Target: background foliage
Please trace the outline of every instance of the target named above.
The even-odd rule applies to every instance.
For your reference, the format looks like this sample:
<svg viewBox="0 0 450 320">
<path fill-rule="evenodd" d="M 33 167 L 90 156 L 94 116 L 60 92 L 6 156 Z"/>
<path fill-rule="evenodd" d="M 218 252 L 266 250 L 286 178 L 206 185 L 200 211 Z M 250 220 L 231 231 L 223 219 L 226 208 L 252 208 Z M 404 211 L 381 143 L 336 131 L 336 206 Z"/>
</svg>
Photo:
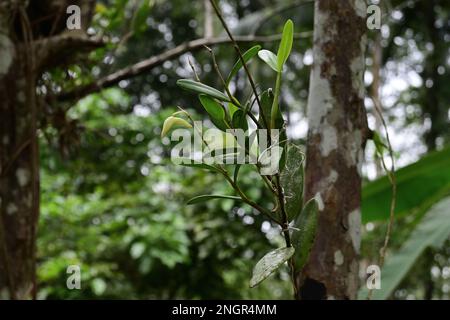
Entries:
<svg viewBox="0 0 450 320">
<path fill-rule="evenodd" d="M 209 201 L 205 204 L 185 206 L 186 200 L 200 194 L 213 193 L 234 195 L 223 179 L 205 172 L 175 165 L 170 162 L 170 141 L 159 137 L 163 120 L 182 106 L 201 119 L 203 111 L 195 96 L 179 90 L 175 83 L 177 79 L 194 77 L 187 61 L 190 57 L 203 81 L 211 85 L 218 84 L 208 51 L 200 50 L 167 62 L 144 75 L 120 83 L 118 87 L 88 96 L 75 104 L 57 105 L 54 120 L 41 135 L 42 206 L 38 242 L 39 298 L 291 298 L 287 270 L 277 273 L 257 288 L 249 289 L 248 284 L 254 264 L 266 252 L 283 242 L 279 231 L 250 208 L 232 200 Z M 444 0 L 385 1 L 382 31 L 369 31 L 366 85 L 370 93 L 373 62 L 371 55 L 379 32 L 383 55 L 381 96 L 398 166 L 406 167 L 397 171 L 399 195 L 396 220 L 387 265 L 410 236 L 431 220 L 428 209 L 450 192 L 450 177 L 448 173 L 449 149 L 445 148 L 449 139 L 449 79 L 450 3 Z M 203 35 L 204 10 L 202 1 L 169 0 L 134 1 L 111 0 L 98 2 L 92 33 L 101 34 L 110 41 L 108 45 L 95 51 L 78 64 L 46 73 L 40 81 L 43 89 L 64 91 Z M 287 134 L 301 144 L 306 132 L 305 110 L 312 53 L 313 3 L 309 1 L 221 0 L 220 5 L 235 34 L 279 35 L 287 17 L 294 21 L 297 36 L 287 68 L 282 97 L 289 125 Z M 428 228 L 420 234 L 424 248 L 408 266 L 407 271 L 387 297 L 399 299 L 427 298 L 448 299 L 450 287 L 450 248 L 448 238 L 439 246 L 428 246 L 434 233 Z M 374 155 L 374 145 L 367 145 L 363 205 L 363 238 L 361 268 L 376 262 L 384 237 L 390 197 L 390 187 L 386 177 L 370 183 L 383 173 Z M 252 171 L 244 166 L 241 170 L 242 188 L 263 206 L 267 198 Z M 221 69 L 226 75 L 237 58 L 230 44 L 213 47 Z M 80 264 L 82 272 L 82 290 L 66 290 L 66 267 L 71 264 Z M 259 83 L 274 83 L 273 72 L 256 59 L 250 66 Z M 250 90 L 240 72 L 232 85 L 238 97 L 245 98 Z M 370 127 L 383 133 L 377 123 L 371 100 L 367 99 Z M 218 21 L 214 20 L 215 35 L 223 34 Z M 277 43 L 264 43 L 264 48 L 276 51 Z M 250 48 L 251 43 L 242 45 L 243 50 Z M 448 215 L 448 206 L 441 207 Z"/>
</svg>

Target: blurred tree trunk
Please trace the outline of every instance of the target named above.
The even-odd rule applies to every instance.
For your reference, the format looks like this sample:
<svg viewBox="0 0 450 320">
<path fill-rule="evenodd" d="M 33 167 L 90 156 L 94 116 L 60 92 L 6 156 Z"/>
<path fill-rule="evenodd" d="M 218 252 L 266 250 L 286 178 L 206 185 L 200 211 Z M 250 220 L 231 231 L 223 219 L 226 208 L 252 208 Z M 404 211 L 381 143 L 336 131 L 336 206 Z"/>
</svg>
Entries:
<svg viewBox="0 0 450 320">
<path fill-rule="evenodd" d="M 315 196 L 318 201 L 320 213 L 318 230 L 310 258 L 303 271 L 297 278 L 300 299 L 355 299 L 358 287 L 358 257 L 360 245 L 360 227 L 361 169 L 363 158 L 363 149 L 369 132 L 364 105 L 364 85 L 363 81 L 366 21 L 366 6 L 364 0 L 316 0 L 315 5 L 314 44 L 314 64 L 311 74 L 308 107 L 309 129 L 308 133 L 305 180 L 305 201 Z"/>
<path fill-rule="evenodd" d="M 0 298 L 22 299 L 35 297 L 36 291 L 35 270 L 36 266 L 36 235 L 39 212 L 39 154 L 37 133 L 39 121 L 44 115 L 38 112 L 38 102 L 36 92 L 36 82 L 42 71 L 65 62 L 77 51 L 100 46 L 98 42 L 87 38 L 83 31 L 89 22 L 95 2 L 90 0 L 67 1 L 63 0 L 45 0 L 37 2 L 21 2 L 9 0 L 0 2 L 0 177 Z M 81 6 L 84 28 L 73 33 L 66 30 L 65 10 L 70 3 Z"/>
<path fill-rule="evenodd" d="M 432 50 L 427 56 L 425 60 L 422 76 L 425 82 L 425 98 L 423 102 L 423 106 L 424 116 L 430 120 L 430 128 L 425 134 L 425 142 L 429 151 L 436 150 L 437 144 L 437 138 L 441 136 L 447 129 L 446 120 L 446 108 L 441 108 L 441 103 L 439 98 L 440 94 L 440 85 L 441 81 L 438 71 L 438 67 L 445 64 L 447 52 L 445 49 L 445 42 L 442 38 L 441 32 L 436 26 L 437 17 L 436 10 L 437 5 L 436 0 L 430 0 L 419 4 L 425 16 L 426 29 L 429 43 L 432 44 Z"/>
<path fill-rule="evenodd" d="M 34 281 L 35 267 L 34 259 L 36 230 L 39 208 L 39 184 L 36 123 L 35 75 L 23 42 L 19 44 L 17 40 L 20 36 L 14 33 L 11 24 L 13 11 L 3 7 L 0 12 L 0 95 L 1 99 L 0 108 L 0 161 L 1 167 L 0 184 L 0 293 L 3 297 L 7 291 L 12 299 L 26 298 L 31 296 Z"/>
</svg>

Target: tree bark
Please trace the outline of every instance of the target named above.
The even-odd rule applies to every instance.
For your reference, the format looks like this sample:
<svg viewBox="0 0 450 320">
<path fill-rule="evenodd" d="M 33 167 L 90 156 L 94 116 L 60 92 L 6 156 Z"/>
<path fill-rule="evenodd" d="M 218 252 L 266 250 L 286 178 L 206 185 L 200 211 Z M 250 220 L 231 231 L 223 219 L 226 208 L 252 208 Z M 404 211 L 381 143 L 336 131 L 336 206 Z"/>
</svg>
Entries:
<svg viewBox="0 0 450 320">
<path fill-rule="evenodd" d="M 0 99 L 0 192 L 0 297 L 9 297 L 13 299 L 24 299 L 32 296 L 35 271 L 35 242 L 36 230 L 39 208 L 39 182 L 36 125 L 35 75 L 33 71 L 29 53 L 24 47 L 24 43 L 13 43 L 17 38 L 10 26 L 12 10 L 2 7 L 0 13 Z"/>
<path fill-rule="evenodd" d="M 83 32 L 66 32 L 65 11 L 69 3 L 81 6 L 83 30 L 86 30 L 94 4 L 94 0 L 45 0 L 38 2 L 21 2 L 9 0 L 0 2 L 0 298 L 25 299 L 36 297 L 36 238 L 39 210 L 39 169 L 38 124 L 43 115 L 38 112 L 38 102 L 36 94 L 36 81 L 42 72 L 59 61 L 67 61 L 76 51 L 98 47 L 100 42 L 89 40 Z"/>
<path fill-rule="evenodd" d="M 360 245 L 360 230 L 361 166 L 363 159 L 363 150 L 368 134 L 367 119 L 363 103 L 364 99 L 364 82 L 363 84 L 366 19 L 366 5 L 364 0 L 316 0 L 315 5 L 314 46 L 314 63 L 311 73 L 308 106 L 308 131 L 305 182 L 305 201 L 315 197 L 319 204 L 319 223 L 316 238 L 309 260 L 301 273 L 297 277 L 299 292 L 298 299 L 355 299 L 358 287 L 358 257 Z"/>
</svg>

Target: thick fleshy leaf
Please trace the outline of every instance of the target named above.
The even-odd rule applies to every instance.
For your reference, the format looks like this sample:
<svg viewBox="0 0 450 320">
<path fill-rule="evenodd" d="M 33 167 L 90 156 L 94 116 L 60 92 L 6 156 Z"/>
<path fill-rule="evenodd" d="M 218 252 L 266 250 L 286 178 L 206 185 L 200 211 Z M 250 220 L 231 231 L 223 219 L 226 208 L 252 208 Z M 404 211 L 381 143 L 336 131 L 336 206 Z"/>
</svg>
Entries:
<svg viewBox="0 0 450 320">
<path fill-rule="evenodd" d="M 239 197 L 234 196 L 218 195 L 201 195 L 190 199 L 187 203 L 188 205 L 200 203 L 213 199 L 226 199 L 239 200 L 243 200 Z"/>
<path fill-rule="evenodd" d="M 259 45 L 255 45 L 244 53 L 243 53 L 242 57 L 243 57 L 245 62 L 247 63 L 249 61 L 258 53 L 261 48 L 261 46 Z M 226 80 L 226 85 L 228 86 L 231 80 L 243 66 L 241 59 L 238 59 L 234 65 L 231 71 Z"/>
<path fill-rule="evenodd" d="M 303 181 L 303 167 L 304 155 L 301 149 L 297 146 L 291 143 L 289 143 L 287 147 L 285 167 L 280 176 L 281 185 L 283 189 L 286 202 L 285 203 L 285 207 L 289 221 L 293 221 L 301 211 L 302 207 Z"/>
<path fill-rule="evenodd" d="M 234 114 L 238 109 L 239 111 L 239 108 L 235 105 L 232 103 L 228 103 L 228 105 L 227 103 L 228 111 L 230 118 L 232 118 Z"/>
<path fill-rule="evenodd" d="M 164 121 L 161 133 L 161 137 L 164 137 L 173 127 L 177 127 L 192 128 L 191 124 L 189 124 L 186 120 L 179 118 L 171 116 Z"/>
<path fill-rule="evenodd" d="M 283 67 L 289 56 L 292 48 L 293 40 L 293 22 L 289 19 L 285 24 L 283 30 L 282 38 L 280 44 L 277 55 L 277 69 L 278 69 L 280 73 L 283 69 Z"/>
<path fill-rule="evenodd" d="M 225 111 L 223 107 L 220 103 L 206 95 L 202 94 L 198 96 L 201 103 L 209 115 L 211 120 L 217 128 L 224 131 L 230 127 L 227 124 L 225 119 L 226 115 Z"/>
<path fill-rule="evenodd" d="M 177 85 L 186 90 L 200 94 L 204 94 L 211 97 L 218 99 L 222 101 L 230 101 L 228 97 L 224 94 L 218 90 L 209 86 L 206 85 L 200 82 L 188 79 L 181 79 L 177 81 Z"/>
<path fill-rule="evenodd" d="M 277 65 L 277 56 L 272 52 L 268 50 L 260 50 L 258 53 L 259 58 L 261 59 L 273 69 L 274 71 L 279 72 L 280 72 Z"/>
<path fill-rule="evenodd" d="M 232 124 L 234 129 L 243 129 L 245 133 L 248 129 L 248 123 L 246 117 L 246 116 L 242 110 L 237 110 L 234 114 L 232 120 Z"/>
<path fill-rule="evenodd" d="M 294 247 L 282 247 L 284 248 L 279 248 L 266 254 L 256 265 L 253 270 L 253 274 L 250 283 L 250 287 L 254 287 L 260 283 L 268 277 L 284 263 L 291 258 L 295 251 Z"/>
<path fill-rule="evenodd" d="M 298 273 L 302 269 L 307 261 L 314 242 L 317 227 L 318 223 L 318 206 L 317 201 L 313 198 L 308 201 L 304 206 L 302 211 L 295 221 L 293 227 L 295 228 L 292 234 L 291 241 L 292 239 L 292 244 L 296 249 L 294 257 L 294 261 L 295 269 Z"/>
<path fill-rule="evenodd" d="M 283 148 L 278 145 L 272 145 L 266 149 L 261 152 L 258 158 L 258 162 L 260 165 L 260 173 L 263 175 L 272 175 L 276 174 L 280 172 L 280 160 L 283 153 Z"/>
</svg>

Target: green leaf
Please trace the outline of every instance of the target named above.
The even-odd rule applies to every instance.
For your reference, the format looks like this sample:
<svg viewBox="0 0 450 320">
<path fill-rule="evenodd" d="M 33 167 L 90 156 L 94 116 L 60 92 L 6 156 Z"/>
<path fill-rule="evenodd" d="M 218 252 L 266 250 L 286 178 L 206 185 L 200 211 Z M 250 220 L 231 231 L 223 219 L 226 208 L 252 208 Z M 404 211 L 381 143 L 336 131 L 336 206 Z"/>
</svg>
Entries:
<svg viewBox="0 0 450 320">
<path fill-rule="evenodd" d="M 261 59 L 273 69 L 274 71 L 279 72 L 280 72 L 277 65 L 277 56 L 272 52 L 268 50 L 260 50 L 258 53 L 259 58 Z"/>
<path fill-rule="evenodd" d="M 235 196 L 217 195 L 201 195 L 190 199 L 187 203 L 188 205 L 200 203 L 213 199 L 226 199 L 239 200 L 243 200 L 239 197 Z"/>
<path fill-rule="evenodd" d="M 260 44 L 252 47 L 248 50 L 242 55 L 243 58 L 246 63 L 252 59 L 259 51 L 261 48 Z M 238 59 L 234 65 L 231 71 L 226 80 L 226 86 L 228 86 L 231 80 L 243 66 L 241 59 Z"/>
<path fill-rule="evenodd" d="M 234 114 L 234 112 L 235 112 L 240 109 L 232 103 L 228 103 L 227 105 L 230 118 L 232 118 Z"/>
<path fill-rule="evenodd" d="M 286 162 L 287 148 L 287 140 L 286 127 L 284 119 L 280 109 L 278 109 L 278 111 L 275 115 L 275 128 L 280 130 L 279 134 L 279 138 L 278 142 L 280 146 L 283 150 L 280 160 L 279 167 L 281 172 L 284 170 Z"/>
<path fill-rule="evenodd" d="M 191 124 L 189 124 L 186 120 L 179 118 L 171 116 L 170 116 L 164 121 L 161 133 L 161 137 L 164 137 L 173 127 L 178 126 L 176 127 L 192 128 Z"/>
<path fill-rule="evenodd" d="M 295 251 L 294 247 L 282 247 L 284 248 L 279 248 L 266 254 L 256 265 L 253 270 L 253 274 L 250 283 L 250 287 L 254 287 L 260 283 L 268 277 L 284 263 L 291 258 Z"/>
<path fill-rule="evenodd" d="M 241 110 L 237 110 L 234 114 L 232 120 L 232 125 L 234 129 L 243 129 L 245 133 L 248 129 L 248 123 L 246 118 L 246 114 Z"/>
<path fill-rule="evenodd" d="M 222 105 L 215 100 L 206 95 L 202 94 L 198 96 L 201 103 L 207 112 L 210 116 L 211 120 L 216 127 L 223 131 L 225 131 L 230 128 L 227 124 L 225 119 L 226 115 L 225 111 Z"/>
<path fill-rule="evenodd" d="M 428 207 L 450 191 L 450 146 L 442 150 L 427 155 L 415 163 L 402 168 L 396 171 L 397 193 L 397 199 L 395 213 L 397 218 L 405 215 L 413 210 L 418 211 Z M 380 220 L 388 219 L 390 210 L 391 190 L 391 186 L 386 176 L 364 185 L 362 195 L 362 219 L 363 223 Z"/>
<path fill-rule="evenodd" d="M 203 136 L 203 140 L 207 143 L 207 149 L 204 150 L 204 152 L 216 150 L 223 150 L 235 148 L 237 147 L 237 143 L 234 135 L 228 132 L 224 132 L 214 128 L 207 130 Z"/>
<path fill-rule="evenodd" d="M 283 67 L 289 56 L 292 48 L 293 40 L 293 22 L 289 19 L 285 24 L 283 30 L 283 32 L 281 42 L 278 50 L 277 57 L 277 69 L 278 69 L 280 73 L 283 69 Z"/>
<path fill-rule="evenodd" d="M 268 125 L 270 125 L 271 121 L 271 109 L 274 97 L 271 89 L 265 91 L 261 93 L 260 99 L 262 110 L 261 110 L 264 115 Z M 258 123 L 259 122 L 264 128 L 264 123 L 262 119 L 262 115 L 259 115 Z"/>
<path fill-rule="evenodd" d="M 303 167 L 304 155 L 301 149 L 297 146 L 291 143 L 289 143 L 287 147 L 286 160 L 286 164 L 284 169 L 280 175 L 280 179 L 281 185 L 284 191 L 285 201 L 286 199 L 285 208 L 290 222 L 301 212 L 302 205 L 303 183 Z"/>
<path fill-rule="evenodd" d="M 430 247 L 436 249 L 441 248 L 450 235 L 450 197 L 446 197 L 432 207 L 422 219 L 420 223 L 411 234 L 400 250 L 387 258 L 385 265 L 381 273 L 381 288 L 378 290 L 373 290 L 373 299 L 385 299 L 389 298 L 399 284 L 415 264 L 417 260 L 426 249 Z M 361 299 L 366 299 L 368 291 L 365 284 L 358 294 Z"/>
<path fill-rule="evenodd" d="M 177 81 L 177 85 L 186 90 L 197 93 L 202 94 L 204 94 L 222 101 L 230 101 L 228 97 L 224 94 L 218 90 L 209 86 L 206 85 L 200 82 L 188 79 L 181 79 Z"/>
<path fill-rule="evenodd" d="M 293 227 L 295 228 L 291 237 L 293 246 L 297 249 L 294 256 L 295 271 L 298 272 L 302 269 L 307 261 L 314 242 L 317 227 L 318 223 L 318 206 L 317 201 L 313 198 L 308 201 L 305 205 L 302 211 L 295 221 Z"/>
</svg>

